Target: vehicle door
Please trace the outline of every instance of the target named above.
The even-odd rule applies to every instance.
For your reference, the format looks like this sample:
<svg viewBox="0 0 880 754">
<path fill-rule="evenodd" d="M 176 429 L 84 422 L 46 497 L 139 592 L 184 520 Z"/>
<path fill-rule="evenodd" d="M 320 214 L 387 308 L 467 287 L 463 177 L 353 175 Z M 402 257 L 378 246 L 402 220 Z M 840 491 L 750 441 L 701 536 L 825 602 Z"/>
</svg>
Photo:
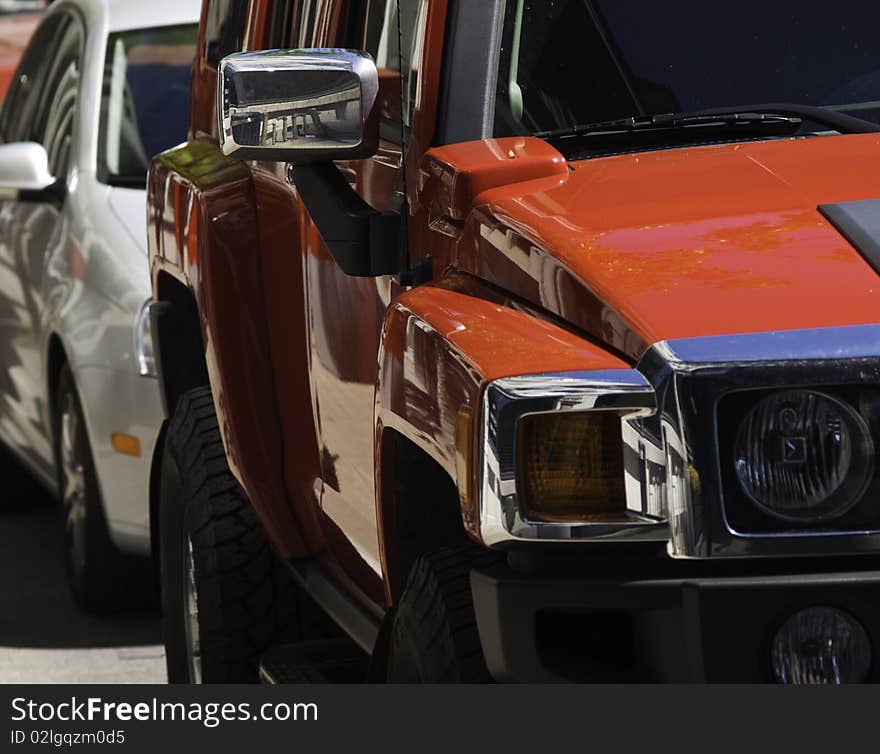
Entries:
<svg viewBox="0 0 880 754">
<path fill-rule="evenodd" d="M 37 469 L 50 474 L 53 463 L 50 411 L 44 361 L 47 312 L 41 291 L 52 249 L 67 242 L 63 211 L 64 195 L 68 184 L 85 33 L 79 17 L 67 12 L 57 12 L 42 24 L 26 53 L 5 104 L 1 126 L 3 143 L 38 142 L 47 150 L 49 173 L 58 180 L 53 188 L 38 195 L 0 202 L 0 423 L 0 435 Z M 82 264 L 72 264 L 73 270 L 82 269 Z"/>
<path fill-rule="evenodd" d="M 347 276 L 333 259 L 313 223 L 304 221 L 306 244 L 304 251 L 312 401 L 320 446 L 322 479 L 321 506 L 326 517 L 328 545 L 352 578 L 363 585 L 368 574 L 382 576 L 374 485 L 374 396 L 378 367 L 378 349 L 385 311 L 400 289 L 392 277 L 362 278 Z M 349 33 L 349 39 L 327 36 L 333 28 L 331 3 L 312 3 L 311 28 L 304 27 L 298 46 L 347 47 L 366 50 L 374 57 L 380 73 L 381 139 L 378 152 L 372 159 L 336 163 L 360 196 L 376 210 L 405 214 L 403 161 L 406 133 L 411 121 L 414 106 L 401 107 L 402 91 L 409 91 L 408 81 L 417 67 L 418 38 L 424 28 L 424 4 L 418 0 L 400 0 L 399 13 L 397 0 L 370 0 L 360 6 L 362 20 Z M 401 70 L 405 79 L 401 87 Z"/>
</svg>

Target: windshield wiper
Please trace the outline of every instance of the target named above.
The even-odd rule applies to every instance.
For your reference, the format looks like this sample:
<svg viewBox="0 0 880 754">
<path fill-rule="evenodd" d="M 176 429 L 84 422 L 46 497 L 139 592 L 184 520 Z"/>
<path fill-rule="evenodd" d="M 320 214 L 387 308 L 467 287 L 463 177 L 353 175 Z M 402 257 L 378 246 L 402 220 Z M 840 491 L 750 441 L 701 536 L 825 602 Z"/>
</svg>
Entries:
<svg viewBox="0 0 880 754">
<path fill-rule="evenodd" d="M 776 114 L 799 117 L 803 120 L 826 126 L 840 133 L 880 133 L 880 124 L 857 117 L 849 115 L 824 107 L 787 103 L 772 103 L 768 104 L 749 105 L 736 108 L 741 111 L 748 111 L 756 113 Z M 715 108 L 699 112 L 708 115 L 730 112 L 730 108 Z"/>
<path fill-rule="evenodd" d="M 661 133 L 688 128 L 741 127 L 782 128 L 786 130 L 798 130 L 803 119 L 782 114 L 775 114 L 748 112 L 728 112 L 713 114 L 667 114 L 633 117 L 573 126 L 574 127 L 536 133 L 537 137 L 548 139 L 571 136 L 585 136 L 596 137 L 625 135 L 639 133 Z"/>
<path fill-rule="evenodd" d="M 880 125 L 862 119 L 819 107 L 791 104 L 772 104 L 747 107 L 735 110 L 719 108 L 688 113 L 673 113 L 633 117 L 573 126 L 574 127 L 536 133 L 537 137 L 548 139 L 577 136 L 596 137 L 624 137 L 636 134 L 660 135 L 692 128 L 717 128 L 724 131 L 726 136 L 737 129 L 744 131 L 774 131 L 797 132 L 805 121 L 814 122 L 842 133 L 869 133 L 880 132 Z"/>
</svg>

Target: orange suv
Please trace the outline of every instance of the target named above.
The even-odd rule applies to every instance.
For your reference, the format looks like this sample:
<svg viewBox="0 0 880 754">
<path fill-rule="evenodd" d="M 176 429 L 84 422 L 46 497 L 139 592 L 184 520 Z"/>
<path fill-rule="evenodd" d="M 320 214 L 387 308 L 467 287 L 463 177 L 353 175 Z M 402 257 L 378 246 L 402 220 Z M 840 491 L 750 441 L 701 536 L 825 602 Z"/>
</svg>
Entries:
<svg viewBox="0 0 880 754">
<path fill-rule="evenodd" d="M 869 0 L 741 2 L 734 15 L 699 0 L 669 4 L 603 0 L 328 0 L 205 0 L 193 80 L 190 141 L 154 160 L 149 179 L 149 230 L 156 354 L 168 417 L 152 469 L 153 543 L 160 559 L 169 679 L 184 682 L 367 679 L 397 681 L 757 681 L 838 683 L 880 679 L 880 466 L 876 462 L 880 429 L 880 74 L 874 52 L 880 17 Z"/>
</svg>

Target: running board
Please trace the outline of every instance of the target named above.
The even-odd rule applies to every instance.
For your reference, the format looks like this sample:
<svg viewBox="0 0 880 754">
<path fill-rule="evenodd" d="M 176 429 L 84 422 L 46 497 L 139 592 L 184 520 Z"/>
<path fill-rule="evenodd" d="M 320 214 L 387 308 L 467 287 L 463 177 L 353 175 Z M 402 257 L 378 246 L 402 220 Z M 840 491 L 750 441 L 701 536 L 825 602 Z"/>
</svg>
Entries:
<svg viewBox="0 0 880 754">
<path fill-rule="evenodd" d="M 291 560 L 286 562 L 300 586 L 368 656 L 372 654 L 378 637 L 382 621 L 370 612 L 329 577 L 321 566 L 310 560 Z"/>
</svg>

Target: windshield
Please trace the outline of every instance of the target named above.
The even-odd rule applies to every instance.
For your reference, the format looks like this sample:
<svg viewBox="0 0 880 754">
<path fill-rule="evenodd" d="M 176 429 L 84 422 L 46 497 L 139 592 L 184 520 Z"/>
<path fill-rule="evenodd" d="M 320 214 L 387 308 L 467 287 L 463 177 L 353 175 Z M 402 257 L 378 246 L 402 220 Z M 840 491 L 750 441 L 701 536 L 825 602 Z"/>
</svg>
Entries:
<svg viewBox="0 0 880 754">
<path fill-rule="evenodd" d="M 111 35 L 108 44 L 102 95 L 101 123 L 99 137 L 98 176 L 104 182 L 113 185 L 144 187 L 149 162 L 157 154 L 184 141 L 187 135 L 189 115 L 190 72 L 195 53 L 197 30 L 195 24 L 129 31 Z"/>
<path fill-rule="evenodd" d="M 691 0 L 652 2 L 635 0 L 508 0 L 500 61 L 495 132 L 496 136 L 563 130 L 578 125 L 628 117 L 774 103 L 821 106 L 880 124 L 880 16 L 876 0 L 740 0 L 734 4 Z"/>
</svg>

